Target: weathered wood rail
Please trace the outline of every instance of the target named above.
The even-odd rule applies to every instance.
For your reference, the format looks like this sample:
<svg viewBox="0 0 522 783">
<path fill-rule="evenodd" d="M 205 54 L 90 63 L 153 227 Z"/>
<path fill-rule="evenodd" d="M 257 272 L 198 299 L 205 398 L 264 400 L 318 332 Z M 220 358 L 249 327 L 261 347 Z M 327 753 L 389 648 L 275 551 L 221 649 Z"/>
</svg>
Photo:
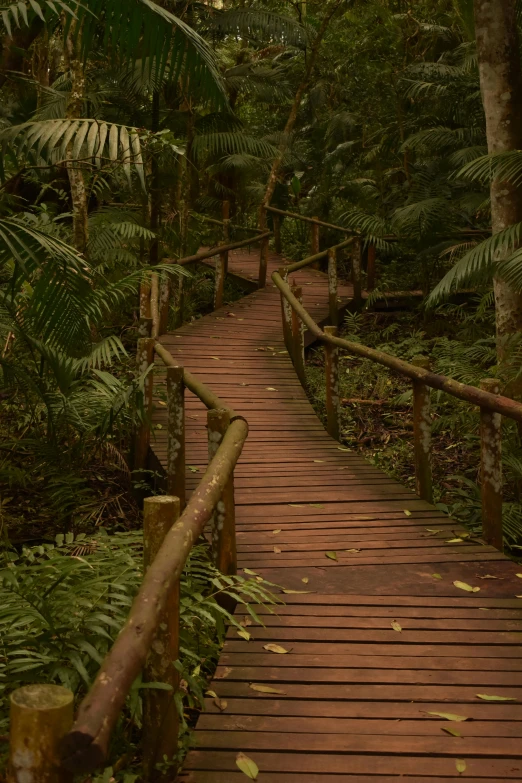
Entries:
<svg viewBox="0 0 522 783">
<path fill-rule="evenodd" d="M 214 559 L 224 574 L 247 568 L 280 586 L 285 603 L 276 614 L 262 613 L 263 625 L 249 625 L 250 642 L 230 630 L 210 690 L 220 697 L 221 709 L 210 695 L 196 729 L 196 749 L 189 753 L 182 774 L 183 783 L 241 783 L 245 778 L 236 765 L 237 753 L 246 753 L 257 763 L 263 783 L 356 783 L 363 781 L 428 783 L 465 779 L 474 783 L 522 779 L 522 656 L 520 647 L 522 583 L 515 564 L 502 554 L 500 416 L 522 420 L 522 406 L 500 395 L 496 379 L 486 379 L 479 390 L 431 372 L 424 356 L 410 364 L 337 336 L 338 312 L 355 293 L 337 280 L 337 253 L 351 247 L 353 265 L 361 259 L 356 237 L 320 252 L 317 231 L 312 234 L 311 256 L 296 264 L 284 264 L 280 255 L 269 252 L 269 231 L 245 241 L 218 246 L 179 263 L 216 259 L 216 291 L 228 272 L 256 279 L 261 289 L 159 339 L 161 296 L 149 296 L 153 308 L 143 309 L 138 364 L 143 371 L 158 357 L 166 372 L 155 379 L 167 389 L 167 406 L 153 408 L 153 375 L 149 372 L 144 388 L 145 406 L 153 409 L 154 438 L 145 425 L 136 433 L 135 466 L 162 469 L 169 494 L 145 501 L 146 577 L 123 630 L 106 659 L 71 728 L 72 702 L 63 689 L 14 692 L 10 780 L 24 783 L 27 766 L 17 766 L 18 752 L 30 746 L 40 765 L 32 767 L 33 779 L 70 781 L 70 770 L 87 771 L 103 762 L 112 729 L 134 678 L 145 668 L 145 677 L 177 686 L 177 585 L 190 546 L 209 522 Z M 414 394 L 416 495 L 339 444 L 339 350 L 377 362 L 412 380 Z M 429 388 L 438 389 L 481 408 L 484 539 L 476 539 L 431 504 Z M 178 725 L 170 693 L 150 691 L 145 702 L 144 777 L 152 781 L 157 760 L 175 755 Z M 314 339 L 325 345 L 327 431 L 318 420 L 305 393 L 304 345 Z M 159 627 L 166 656 L 148 653 Z M 54 726 L 43 738 L 34 744 L 35 726 Z M 328 262 L 327 274 L 311 267 L 322 258 Z M 251 619 L 240 608 L 237 614 L 247 627 Z M 259 242 L 259 257 L 244 250 Z M 274 284 L 263 285 L 269 273 Z"/>
</svg>

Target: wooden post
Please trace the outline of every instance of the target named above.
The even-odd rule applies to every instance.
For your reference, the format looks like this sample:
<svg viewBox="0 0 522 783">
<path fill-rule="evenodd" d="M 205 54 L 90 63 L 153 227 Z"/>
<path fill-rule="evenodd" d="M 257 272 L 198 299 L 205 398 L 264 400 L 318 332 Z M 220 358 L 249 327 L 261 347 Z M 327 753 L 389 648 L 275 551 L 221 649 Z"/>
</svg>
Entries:
<svg viewBox="0 0 522 783">
<path fill-rule="evenodd" d="M 502 503 L 502 472 L 501 449 L 501 415 L 486 408 L 480 408 L 481 466 L 481 483 L 482 523 L 483 537 L 486 542 L 503 552 Z M 500 389 L 500 380 L 487 378 L 480 381 L 480 388 L 492 394 L 498 394 Z"/>
<path fill-rule="evenodd" d="M 413 389 L 413 415 L 416 492 L 419 497 L 429 503 L 433 502 L 431 459 L 431 426 L 430 403 L 430 388 L 420 381 L 412 381 Z M 428 357 L 418 356 L 412 360 L 412 364 L 430 370 L 430 361 Z"/>
<path fill-rule="evenodd" d="M 340 434 L 340 405 L 339 382 L 339 351 L 338 347 L 327 342 L 324 343 L 325 354 L 326 399 L 327 421 L 327 430 L 330 435 L 337 440 L 339 440 Z M 335 337 L 339 334 L 337 326 L 325 326 L 324 331 L 326 335 Z"/>
<path fill-rule="evenodd" d="M 266 237 L 260 240 L 260 257 L 259 268 L 258 287 L 261 288 L 265 287 L 266 283 L 267 269 L 268 264 L 269 244 L 269 239 L 270 238 Z"/>
<path fill-rule="evenodd" d="M 152 318 L 144 318 L 140 317 L 138 325 L 138 338 L 146 338 L 151 336 L 152 328 Z"/>
<path fill-rule="evenodd" d="M 311 255 L 314 255 L 320 252 L 320 233 L 319 235 L 320 228 L 318 224 L 312 223 L 311 226 Z M 312 220 L 319 220 L 318 216 L 313 216 Z"/>
<path fill-rule="evenodd" d="M 184 371 L 182 366 L 167 366 L 167 411 L 168 415 L 167 438 L 167 494 L 179 498 L 181 510 L 185 508 L 186 497 L 185 490 L 185 428 Z"/>
<path fill-rule="evenodd" d="M 184 276 L 180 276 L 178 283 L 178 303 L 176 315 L 176 328 L 181 327 L 183 323 L 184 307 Z"/>
<path fill-rule="evenodd" d="M 368 292 L 372 291 L 375 287 L 376 269 L 376 249 L 375 245 L 371 244 L 368 246 L 367 263 L 367 288 Z"/>
<path fill-rule="evenodd" d="M 307 387 L 306 386 L 305 359 L 304 350 L 304 325 L 292 307 L 292 356 L 294 368 L 303 388 Z M 291 289 L 292 294 L 302 303 L 302 289 L 294 285 Z"/>
<path fill-rule="evenodd" d="M 10 702 L 9 760 L 7 774 L 7 783 L 71 783 L 74 775 L 62 768 L 60 761 L 60 743 L 64 736 L 69 732 L 73 724 L 74 698 L 72 691 L 60 686 L 47 684 L 35 684 L 21 687 L 11 693 Z"/>
<path fill-rule="evenodd" d="M 335 248 L 330 248 L 328 251 L 328 283 L 329 305 L 329 316 L 330 324 L 336 326 L 338 325 L 338 286 L 337 263 L 337 253 Z"/>
<path fill-rule="evenodd" d="M 151 310 L 151 298 L 150 300 L 151 292 L 150 281 L 146 280 L 143 280 L 140 285 L 139 293 L 140 311 L 140 319 L 144 318 L 149 319 L 152 317 Z"/>
<path fill-rule="evenodd" d="M 215 566 L 225 575 L 233 575 L 237 573 L 237 564 L 235 518 L 234 487 L 233 475 L 231 475 L 215 508 L 211 521 L 212 548 Z M 225 409 L 213 409 L 208 411 L 207 417 L 208 429 L 208 444 L 209 462 L 212 460 L 230 424 L 230 411 Z"/>
<path fill-rule="evenodd" d="M 292 356 L 292 307 L 281 291 L 280 295 L 281 299 L 282 324 L 285 346 L 290 356 Z M 288 283 L 288 274 L 287 267 L 283 265 L 278 271 L 284 282 Z"/>
<path fill-rule="evenodd" d="M 224 251 L 216 258 L 215 271 L 214 309 L 222 308 L 224 295 L 224 286 L 226 274 L 226 270 L 228 265 L 228 251 Z"/>
<path fill-rule="evenodd" d="M 152 323 L 152 331 L 151 333 L 153 337 L 158 337 L 160 332 L 159 331 L 159 277 L 157 273 L 152 273 L 151 278 L 150 299 Z"/>
<path fill-rule="evenodd" d="M 155 770 L 156 764 L 164 761 L 164 755 L 169 761 L 175 759 L 178 748 L 178 714 L 174 697 L 179 685 L 179 675 L 174 665 L 179 656 L 179 579 L 175 587 L 170 593 L 144 668 L 144 682 L 160 682 L 171 686 L 171 690 L 155 689 L 143 689 L 143 736 L 142 740 L 144 775 L 146 782 L 168 779 Z M 167 533 L 180 516 L 180 503 L 179 498 L 167 495 L 150 497 L 144 500 L 144 565 L 145 571 L 154 560 Z"/>
<path fill-rule="evenodd" d="M 159 310 L 158 335 L 163 335 L 168 331 L 168 327 L 170 304 L 170 300 L 171 286 L 169 276 L 164 274 L 160 277 L 159 300 Z"/>
<path fill-rule="evenodd" d="M 279 215 L 274 214 L 272 215 L 273 221 L 274 240 L 275 246 L 275 250 L 276 254 L 282 254 L 281 233 L 281 220 Z"/>
<path fill-rule="evenodd" d="M 362 299 L 361 284 L 361 242 L 360 238 L 354 238 L 352 249 L 352 274 L 353 296 L 353 302 L 356 307 L 360 307 Z"/>
<path fill-rule="evenodd" d="M 153 371 L 151 370 L 145 378 L 143 392 L 143 406 L 145 414 L 147 418 L 145 421 L 138 424 L 135 436 L 134 447 L 133 470 L 145 470 L 147 463 L 148 453 L 150 438 L 150 421 L 146 421 L 150 417 L 152 406 L 153 384 Z M 140 377 L 153 364 L 154 358 L 154 348 L 155 340 L 152 338 L 140 338 L 137 344 L 137 373 Z"/>
</svg>

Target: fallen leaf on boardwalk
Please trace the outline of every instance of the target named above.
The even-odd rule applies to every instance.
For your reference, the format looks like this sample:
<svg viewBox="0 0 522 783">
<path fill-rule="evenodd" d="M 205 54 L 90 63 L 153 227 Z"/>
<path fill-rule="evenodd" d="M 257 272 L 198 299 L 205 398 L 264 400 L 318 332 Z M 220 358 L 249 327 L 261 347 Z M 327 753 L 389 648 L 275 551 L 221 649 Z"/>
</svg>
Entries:
<svg viewBox="0 0 522 783">
<path fill-rule="evenodd" d="M 498 579 L 500 578 L 493 575 L 487 574 L 483 576 L 479 576 L 476 578 L 483 579 Z"/>
<path fill-rule="evenodd" d="M 285 695 L 285 691 L 273 688 L 269 686 L 261 684 L 252 683 L 248 686 L 253 690 L 263 693 L 280 694 Z"/>
<path fill-rule="evenodd" d="M 241 321 L 245 320 L 243 319 L 245 318 L 239 318 L 236 320 Z"/>
<path fill-rule="evenodd" d="M 473 587 L 466 583 L 457 580 L 453 582 L 454 586 L 465 591 L 470 592 L 476 592 L 480 591 L 480 587 Z"/>
<path fill-rule="evenodd" d="M 457 714 L 433 711 L 429 711 L 424 714 L 435 716 L 435 717 L 439 717 L 452 722 L 461 722 L 469 720 L 468 716 L 464 716 Z"/>
<path fill-rule="evenodd" d="M 455 538 L 453 539 L 448 540 L 444 543 L 462 543 L 464 539 L 460 538 Z"/>
<path fill-rule="evenodd" d="M 274 387 L 266 387 L 266 390 L 274 391 L 278 390 Z"/>
<path fill-rule="evenodd" d="M 345 550 L 343 550 L 349 553 L 357 553 L 361 551 L 361 549 L 354 548 Z"/>
<path fill-rule="evenodd" d="M 411 517 L 411 511 L 407 510 L 404 510 L 404 514 L 409 517 L 410 515 Z"/>
<path fill-rule="evenodd" d="M 187 466 L 191 472 L 198 472 L 199 470 L 198 468 L 194 466 L 189 465 Z"/>
<path fill-rule="evenodd" d="M 338 450 L 346 452 L 350 452 L 351 450 L 351 449 L 339 446 L 338 445 L 337 450 Z"/>
<path fill-rule="evenodd" d="M 262 582 L 265 580 L 260 576 L 256 576 L 255 579 L 258 582 Z"/>
<path fill-rule="evenodd" d="M 395 620 L 393 622 L 392 620 L 391 627 L 397 632 L 402 632 L 402 628 L 400 624 Z"/>
<path fill-rule="evenodd" d="M 316 463 L 323 463 L 326 461 L 318 459 L 314 459 L 313 462 Z"/>
<path fill-rule="evenodd" d="M 221 357 L 213 356 L 208 357 L 214 360 L 218 360 L 219 362 L 220 358 Z"/>
<path fill-rule="evenodd" d="M 221 672 L 217 673 L 214 675 L 214 679 L 223 679 L 227 677 L 232 671 L 232 668 L 228 667 L 225 667 Z"/>
<path fill-rule="evenodd" d="M 282 588 L 282 592 L 286 594 L 307 594 L 311 592 L 312 591 L 303 591 L 291 589 L 288 589 Z"/>
<path fill-rule="evenodd" d="M 227 708 L 228 704 L 226 700 L 223 700 L 218 697 L 217 696 L 214 700 L 214 704 L 218 707 L 218 709 L 222 712 Z"/>
<path fill-rule="evenodd" d="M 248 574 L 250 575 L 257 576 L 257 572 L 247 568 L 243 568 L 243 572 Z"/>
<path fill-rule="evenodd" d="M 252 625 L 252 621 L 250 617 L 245 617 L 240 621 L 240 625 L 244 627 L 247 627 Z"/>
<path fill-rule="evenodd" d="M 243 638 L 247 641 L 250 641 L 251 637 L 251 634 L 247 631 L 243 629 L 237 629 L 237 635 Z"/>
<path fill-rule="evenodd" d="M 477 697 L 483 700 L 488 701 L 515 701 L 518 699 L 515 697 L 509 697 L 487 694 L 476 694 Z"/>
<path fill-rule="evenodd" d="M 303 504 L 295 504 L 289 503 L 288 505 L 291 507 L 303 508 L 306 506 Z"/>
<path fill-rule="evenodd" d="M 283 551 L 278 547 L 274 547 L 273 549 L 274 553 L 279 554 Z"/>
<path fill-rule="evenodd" d="M 240 383 L 239 385 L 243 387 L 246 387 L 250 385 L 246 383 L 245 383 Z"/>
<path fill-rule="evenodd" d="M 438 579 L 442 579 L 442 575 L 437 573 L 433 573 L 432 576 L 434 578 Z"/>
<path fill-rule="evenodd" d="M 330 559 L 336 561 L 338 560 L 337 555 L 338 554 L 334 551 L 327 551 L 326 553 L 325 551 L 325 556 Z"/>
<path fill-rule="evenodd" d="M 253 780 L 256 780 L 259 773 L 259 770 L 255 762 L 246 755 L 241 752 L 236 755 L 236 764 L 241 771 L 248 777 Z"/>
<path fill-rule="evenodd" d="M 158 403 L 161 405 L 166 406 L 167 404 L 166 402 L 162 400 L 158 400 Z"/>
<path fill-rule="evenodd" d="M 263 347 L 257 347 L 259 348 L 255 348 L 254 351 L 259 352 L 266 352 L 267 349 Z"/>
<path fill-rule="evenodd" d="M 229 312 L 227 314 L 228 317 L 236 317 L 235 313 Z"/>
<path fill-rule="evenodd" d="M 461 734 L 455 729 L 451 727 L 441 727 L 442 731 L 455 737 L 461 737 Z"/>
<path fill-rule="evenodd" d="M 435 529 L 425 528 L 427 529 L 425 530 L 434 535 L 439 533 L 444 531 L 442 530 L 444 529 Z"/>
<path fill-rule="evenodd" d="M 322 508 L 323 506 L 323 504 L 317 503 L 310 503 L 309 506 L 317 508 Z"/>
<path fill-rule="evenodd" d="M 479 607 L 479 610 L 485 611 L 489 611 L 490 609 L 486 607 Z"/>
<path fill-rule="evenodd" d="M 515 595 L 516 598 L 522 598 L 522 595 Z"/>
<path fill-rule="evenodd" d="M 215 691 L 211 690 L 207 690 L 205 693 L 209 696 L 214 698 L 218 698 L 217 694 Z"/>
<path fill-rule="evenodd" d="M 466 770 L 466 763 L 464 760 L 458 759 L 456 761 L 456 768 L 460 775 L 461 774 Z"/>
<path fill-rule="evenodd" d="M 281 654 L 285 654 L 290 652 L 290 651 L 279 645 L 274 643 L 270 643 L 263 646 L 264 649 L 271 652 Z"/>
<path fill-rule="evenodd" d="M 301 580 L 304 584 L 308 584 L 309 580 L 308 576 L 301 579 Z"/>
<path fill-rule="evenodd" d="M 520 578 L 522 578 L 522 573 L 517 573 L 516 576 Z"/>
<path fill-rule="evenodd" d="M 275 529 L 271 532 L 275 535 L 275 534 L 279 534 L 281 531 L 282 533 L 281 529 Z"/>
</svg>

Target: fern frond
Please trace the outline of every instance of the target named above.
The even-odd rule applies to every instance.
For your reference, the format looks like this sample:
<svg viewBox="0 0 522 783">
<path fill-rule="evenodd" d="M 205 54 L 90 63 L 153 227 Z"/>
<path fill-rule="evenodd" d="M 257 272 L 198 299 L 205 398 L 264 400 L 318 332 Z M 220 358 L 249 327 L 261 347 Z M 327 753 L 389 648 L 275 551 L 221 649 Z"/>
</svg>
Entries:
<svg viewBox="0 0 522 783">
<path fill-rule="evenodd" d="M 242 38 L 253 38 L 259 40 L 280 41 L 287 45 L 305 48 L 309 42 L 309 36 L 307 30 L 294 19 L 265 9 L 255 8 L 236 8 L 216 14 L 212 22 L 213 28 L 223 34 L 234 34 Z"/>
</svg>

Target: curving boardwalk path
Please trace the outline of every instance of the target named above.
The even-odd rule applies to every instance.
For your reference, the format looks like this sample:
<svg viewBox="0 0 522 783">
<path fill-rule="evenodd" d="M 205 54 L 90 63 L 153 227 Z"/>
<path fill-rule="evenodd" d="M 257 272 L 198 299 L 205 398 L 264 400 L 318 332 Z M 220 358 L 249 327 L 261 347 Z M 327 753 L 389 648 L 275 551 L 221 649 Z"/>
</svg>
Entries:
<svg viewBox="0 0 522 783">
<path fill-rule="evenodd" d="M 517 567 L 493 549 L 476 541 L 449 543 L 458 527 L 448 518 L 327 435 L 296 378 L 282 340 L 279 293 L 271 286 L 161 338 L 174 356 L 249 420 L 250 433 L 235 475 L 239 567 L 251 569 L 287 589 L 306 592 L 287 593 L 277 616 L 264 613 L 265 627 L 251 626 L 252 641 L 246 642 L 230 629 L 211 688 L 228 704 L 222 714 L 210 698 L 196 728 L 196 749 L 188 754 L 182 779 L 186 783 L 244 783 L 247 779 L 234 762 L 239 750 L 258 764 L 260 783 L 356 783 L 360 781 L 426 783 L 466 779 L 469 783 L 522 779 L 522 607 L 522 579 L 516 577 Z M 204 407 L 188 394 L 188 487 L 194 487 L 207 461 Z M 317 320 L 327 315 L 326 277 L 312 269 L 294 275 L 304 291 L 304 302 Z M 231 256 L 230 270 L 248 276 L 248 265 L 258 259 L 245 253 Z M 160 429 L 152 446 L 153 456 L 161 465 L 166 453 L 165 429 Z M 455 713 L 470 719 L 464 722 L 449 722 L 428 712 Z M 289 654 L 276 654 L 263 649 L 269 642 L 284 646 Z M 474 594 L 452 585 L 456 579 L 481 589 Z M 505 701 L 485 701 L 476 694 L 510 698 Z M 266 685 L 277 693 L 255 691 L 251 684 Z M 154 421 L 166 424 L 164 410 L 158 410 Z M 277 256 L 271 256 L 269 272 L 281 263 Z M 335 551 L 337 561 L 325 556 Z"/>
</svg>

